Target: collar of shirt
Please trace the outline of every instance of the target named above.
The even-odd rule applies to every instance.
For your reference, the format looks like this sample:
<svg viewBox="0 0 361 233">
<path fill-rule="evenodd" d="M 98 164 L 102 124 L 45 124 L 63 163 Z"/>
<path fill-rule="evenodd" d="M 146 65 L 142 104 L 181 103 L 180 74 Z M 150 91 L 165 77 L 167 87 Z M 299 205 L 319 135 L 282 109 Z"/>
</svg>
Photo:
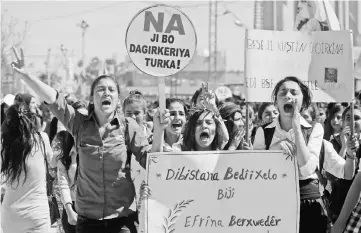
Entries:
<svg viewBox="0 0 361 233">
<path fill-rule="evenodd" d="M 176 142 L 171 146 L 164 140 L 163 149 L 164 152 L 170 152 L 177 151 L 181 151 L 181 146 L 183 139 L 183 134 L 181 134 L 178 141 Z"/>
<path fill-rule="evenodd" d="M 264 128 L 275 128 L 275 127 L 279 129 L 282 129 L 279 122 L 279 118 L 276 118 L 274 121 Z M 300 125 L 305 128 L 310 128 L 312 127 L 301 115 L 300 117 Z"/>
<path fill-rule="evenodd" d="M 113 118 L 110 122 L 110 125 L 120 125 L 121 119 L 117 111 L 114 112 L 114 116 Z M 88 114 L 85 118 L 86 122 L 87 121 L 93 120 L 96 121 L 95 114 L 93 110 L 92 112 Z"/>
</svg>

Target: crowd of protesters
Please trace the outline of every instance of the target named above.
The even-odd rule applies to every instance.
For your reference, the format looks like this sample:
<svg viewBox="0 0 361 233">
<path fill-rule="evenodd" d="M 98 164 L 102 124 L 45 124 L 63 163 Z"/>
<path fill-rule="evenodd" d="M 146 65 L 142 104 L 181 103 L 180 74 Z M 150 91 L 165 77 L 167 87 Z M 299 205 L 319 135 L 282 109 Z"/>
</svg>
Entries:
<svg viewBox="0 0 361 233">
<path fill-rule="evenodd" d="M 62 226 L 65 232 L 89 233 L 94 232 L 137 232 L 139 224 L 136 187 L 131 177 L 132 156 L 144 169 L 149 152 L 233 150 L 284 150 L 288 155 L 296 158 L 299 170 L 300 206 L 300 233 L 319 232 L 348 233 L 361 231 L 361 178 L 359 172 L 360 150 L 361 110 L 357 96 L 354 104 L 346 103 L 312 103 L 312 95 L 308 87 L 296 77 L 286 77 L 277 83 L 268 103 L 245 103 L 244 99 L 237 96 L 220 97 L 205 86 L 199 87 L 190 101 L 174 98 L 166 99 L 166 110 L 160 111 L 156 102 L 148 103 L 140 91 L 134 90 L 123 101 L 119 97 L 119 85 L 110 75 L 100 75 L 91 86 L 89 102 L 74 99 L 59 92 L 28 73 L 24 68 L 24 56 L 15 53 L 17 60 L 11 64 L 18 79 L 22 79 L 39 97 L 48 110 L 39 108 L 34 97 L 26 93 L 5 96 L 1 108 L 1 176 L 4 187 L 2 191 L 1 226 L 4 233 L 49 232 L 52 217 L 47 190 L 47 173 L 58 180 L 63 212 L 61 216 Z M 141 189 L 140 196 L 151 196 L 151 188 L 144 184 Z"/>
</svg>

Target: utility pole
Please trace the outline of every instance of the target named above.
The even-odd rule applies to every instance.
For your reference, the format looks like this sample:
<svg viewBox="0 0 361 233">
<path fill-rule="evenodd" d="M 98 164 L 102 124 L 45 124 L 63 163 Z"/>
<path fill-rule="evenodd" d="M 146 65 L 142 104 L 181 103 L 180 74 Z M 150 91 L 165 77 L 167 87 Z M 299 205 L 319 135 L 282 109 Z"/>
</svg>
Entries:
<svg viewBox="0 0 361 233">
<path fill-rule="evenodd" d="M 209 54 L 208 75 L 208 82 L 212 82 L 213 78 L 216 74 L 217 70 L 217 25 L 218 15 L 217 11 L 218 5 L 217 0 L 210 0 L 209 3 Z"/>
<path fill-rule="evenodd" d="M 89 26 L 89 24 L 84 20 L 82 20 L 80 24 L 78 24 L 76 25 L 82 29 L 82 53 L 83 73 L 85 77 L 85 35 L 86 31 Z"/>
<path fill-rule="evenodd" d="M 257 29 L 263 29 L 263 2 L 259 0 L 256 0 L 254 4 L 255 4 L 255 9 L 254 28 Z"/>
<path fill-rule="evenodd" d="M 50 65 L 50 55 L 51 49 L 49 48 L 47 52 L 46 67 L 47 82 L 50 87 L 51 85 L 51 79 L 49 67 Z"/>
<path fill-rule="evenodd" d="M 276 30 L 277 30 L 277 1 L 275 0 L 273 0 L 273 29 Z"/>
</svg>

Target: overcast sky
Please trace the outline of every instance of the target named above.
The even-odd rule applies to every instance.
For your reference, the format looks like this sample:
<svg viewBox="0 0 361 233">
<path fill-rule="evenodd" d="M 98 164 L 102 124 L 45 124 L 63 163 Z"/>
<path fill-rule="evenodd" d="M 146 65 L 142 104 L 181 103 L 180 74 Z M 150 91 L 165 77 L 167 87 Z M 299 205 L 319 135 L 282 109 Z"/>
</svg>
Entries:
<svg viewBox="0 0 361 233">
<path fill-rule="evenodd" d="M 208 1 L 185 1 L 181 2 L 171 1 L 112 1 L 108 2 L 88 1 L 40 1 L 36 2 L 24 1 L 1 1 L 2 12 L 6 10 L 6 18 L 14 17 L 19 21 L 17 30 L 21 31 L 25 21 L 28 21 L 30 27 L 24 46 L 25 55 L 29 56 L 28 60 L 34 62 L 37 69 L 44 69 L 44 63 L 48 48 L 52 48 L 52 53 L 60 54 L 60 45 L 62 44 L 70 50 L 74 51 L 76 57 L 81 58 L 81 29 L 76 25 L 84 19 L 89 25 L 86 36 L 86 53 L 88 58 L 97 56 L 102 59 L 117 56 L 118 61 L 123 60 L 126 54 L 125 41 L 125 34 L 128 24 L 139 10 L 156 3 L 163 3 L 173 5 L 179 5 L 181 10 L 191 19 L 195 27 L 198 39 L 198 51 L 202 52 L 208 49 L 208 32 L 209 14 Z M 234 24 L 234 19 L 230 14 L 218 17 L 218 48 L 227 53 L 227 70 L 243 70 L 243 63 L 244 29 Z M 235 2 L 220 2 L 217 7 L 220 15 L 228 8 L 248 27 L 253 27 L 253 2 L 247 1 L 239 1 Z"/>
</svg>

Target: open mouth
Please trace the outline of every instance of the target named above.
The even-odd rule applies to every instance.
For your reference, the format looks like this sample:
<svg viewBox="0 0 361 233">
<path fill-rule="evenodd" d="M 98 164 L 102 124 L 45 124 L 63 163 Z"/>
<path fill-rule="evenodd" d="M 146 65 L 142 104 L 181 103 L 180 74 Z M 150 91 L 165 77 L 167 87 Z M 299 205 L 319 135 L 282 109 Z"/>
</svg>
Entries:
<svg viewBox="0 0 361 233">
<path fill-rule="evenodd" d="M 293 105 L 291 104 L 285 104 L 284 106 L 284 110 L 286 113 L 290 113 L 293 112 Z"/>
<path fill-rule="evenodd" d="M 177 123 L 172 123 L 172 128 L 176 130 L 182 128 L 182 124 L 179 122 L 175 122 Z"/>
<path fill-rule="evenodd" d="M 103 100 L 102 102 L 102 106 L 110 106 L 111 105 L 111 101 L 109 100 Z"/>
<path fill-rule="evenodd" d="M 208 140 L 210 138 L 209 133 L 205 132 L 202 132 L 200 135 L 200 140 L 204 141 L 202 140 Z"/>
</svg>

